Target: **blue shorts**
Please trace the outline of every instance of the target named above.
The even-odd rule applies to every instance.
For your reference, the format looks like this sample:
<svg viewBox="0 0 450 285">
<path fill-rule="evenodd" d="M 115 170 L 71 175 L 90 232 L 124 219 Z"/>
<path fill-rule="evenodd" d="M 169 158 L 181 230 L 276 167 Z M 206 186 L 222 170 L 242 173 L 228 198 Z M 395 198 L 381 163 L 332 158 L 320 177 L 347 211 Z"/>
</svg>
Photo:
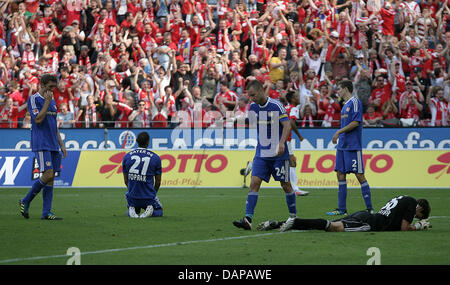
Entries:
<svg viewBox="0 0 450 285">
<path fill-rule="evenodd" d="M 364 169 L 362 155 L 362 151 L 358 150 L 358 151 L 337 150 L 336 155 L 335 167 L 335 171 L 339 171 L 342 173 L 358 173 L 362 174 L 364 173 Z"/>
<path fill-rule="evenodd" d="M 141 209 L 146 210 L 147 206 L 152 205 L 155 211 L 156 210 L 162 210 L 162 205 L 157 196 L 153 199 L 139 199 L 128 197 L 126 197 L 127 203 L 127 209 L 131 206 L 135 208 L 137 214 L 138 213 L 139 213 Z"/>
<path fill-rule="evenodd" d="M 274 176 L 273 177 L 275 181 L 286 182 L 290 182 L 289 171 L 289 160 L 280 159 L 276 160 L 265 159 L 258 157 L 254 157 L 252 167 L 252 176 L 256 176 L 268 183 L 270 180 L 270 176 Z"/>
<path fill-rule="evenodd" d="M 59 172 L 61 167 L 61 153 L 58 151 L 36 151 L 35 154 L 37 160 L 38 166 L 39 171 L 42 173 L 46 171 L 46 170 L 53 169 L 54 172 Z"/>
</svg>

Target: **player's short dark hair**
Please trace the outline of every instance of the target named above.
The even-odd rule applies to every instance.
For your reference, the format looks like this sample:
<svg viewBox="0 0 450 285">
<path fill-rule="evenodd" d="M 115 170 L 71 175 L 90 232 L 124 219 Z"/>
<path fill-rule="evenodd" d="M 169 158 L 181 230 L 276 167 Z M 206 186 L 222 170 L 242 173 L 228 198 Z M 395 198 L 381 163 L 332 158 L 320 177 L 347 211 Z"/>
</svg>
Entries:
<svg viewBox="0 0 450 285">
<path fill-rule="evenodd" d="M 51 82 L 57 83 L 57 79 L 55 75 L 49 74 L 43 74 L 40 78 L 40 84 L 42 85 L 46 85 Z"/>
<path fill-rule="evenodd" d="M 139 147 L 146 148 L 148 147 L 150 138 L 148 133 L 144 131 L 144 132 L 139 133 L 137 137 L 136 142 L 137 142 Z"/>
<path fill-rule="evenodd" d="M 429 217 L 431 210 L 431 208 L 429 202 L 425 199 L 418 199 L 417 201 L 418 205 L 422 208 L 422 219 L 427 219 Z"/>
<path fill-rule="evenodd" d="M 343 80 L 339 82 L 339 86 L 343 89 L 347 89 L 351 94 L 353 91 L 353 85 L 352 81 L 348 80 Z"/>
<path fill-rule="evenodd" d="M 258 80 L 253 80 L 249 81 L 246 85 L 246 90 L 248 90 L 252 88 L 259 90 L 264 90 L 264 87 L 262 83 Z"/>
<path fill-rule="evenodd" d="M 286 94 L 286 99 L 288 103 L 291 103 L 295 95 L 296 97 L 297 93 L 293 91 L 291 91 Z"/>
</svg>

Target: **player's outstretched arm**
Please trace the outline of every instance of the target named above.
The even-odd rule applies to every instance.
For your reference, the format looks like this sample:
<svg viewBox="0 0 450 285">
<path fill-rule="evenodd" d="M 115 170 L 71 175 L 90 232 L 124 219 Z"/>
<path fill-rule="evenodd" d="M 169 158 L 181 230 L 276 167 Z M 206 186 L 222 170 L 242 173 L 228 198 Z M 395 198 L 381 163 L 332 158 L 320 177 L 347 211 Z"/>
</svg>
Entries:
<svg viewBox="0 0 450 285">
<path fill-rule="evenodd" d="M 429 219 L 422 219 L 420 220 L 414 224 L 410 224 L 408 221 L 404 220 L 402 220 L 402 224 L 401 229 L 403 231 L 410 231 L 427 230 L 430 226 L 430 222 L 427 220 Z"/>
<path fill-rule="evenodd" d="M 402 220 L 401 231 L 413 231 L 417 229 L 412 225 L 412 224 L 405 220 Z"/>
</svg>

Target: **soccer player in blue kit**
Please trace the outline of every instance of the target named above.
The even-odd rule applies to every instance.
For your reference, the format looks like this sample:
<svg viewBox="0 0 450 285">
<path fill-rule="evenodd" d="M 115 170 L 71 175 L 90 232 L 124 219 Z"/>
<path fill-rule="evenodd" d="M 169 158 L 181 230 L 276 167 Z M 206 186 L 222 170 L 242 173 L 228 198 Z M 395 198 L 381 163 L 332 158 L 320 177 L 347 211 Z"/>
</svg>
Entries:
<svg viewBox="0 0 450 285">
<path fill-rule="evenodd" d="M 125 155 L 122 161 L 124 182 L 127 187 L 126 197 L 128 210 L 127 215 L 132 218 L 162 217 L 163 213 L 162 205 L 157 197 L 157 193 L 160 188 L 162 173 L 161 159 L 157 154 L 147 149 L 150 139 L 147 132 L 140 132 L 137 137 L 138 148 L 130 152 Z M 146 209 L 143 213 L 139 215 L 141 209 Z"/>
<path fill-rule="evenodd" d="M 289 213 L 289 219 L 294 219 L 297 213 L 296 206 L 296 197 L 289 179 L 289 154 L 286 141 L 291 131 L 290 121 L 284 107 L 280 102 L 269 97 L 265 94 L 263 84 L 257 80 L 253 80 L 248 83 L 246 87 L 247 93 L 249 97 L 253 102 L 250 106 L 248 117 L 251 126 L 256 124 L 258 140 L 256 151 L 253 161 L 251 181 L 246 202 L 245 217 L 240 220 L 233 221 L 234 226 L 248 230 L 252 230 L 252 221 L 258 198 L 258 192 L 261 186 L 262 181 L 269 182 L 271 175 L 277 181 L 279 181 L 286 195 L 286 201 Z"/>
<path fill-rule="evenodd" d="M 56 119 L 57 115 L 57 108 L 55 100 L 53 98 L 53 91 L 57 85 L 57 81 L 56 77 L 50 74 L 44 74 L 40 79 L 40 84 L 39 91 L 28 98 L 27 105 L 28 111 L 31 116 L 31 150 L 35 152 L 42 176 L 33 184 L 31 189 L 25 197 L 19 201 L 20 212 L 25 218 L 29 219 L 29 207 L 31 202 L 38 193 L 42 190 L 43 200 L 43 207 L 41 219 L 48 220 L 63 220 L 55 215 L 51 211 L 53 196 L 53 184 L 55 173 L 60 171 L 61 159 L 60 148 L 64 159 L 67 153 L 59 132 Z"/>
<path fill-rule="evenodd" d="M 362 152 L 362 117 L 363 113 L 362 104 L 360 100 L 352 95 L 353 89 L 353 83 L 347 79 L 339 82 L 337 91 L 339 96 L 345 102 L 342 108 L 341 115 L 341 128 L 333 135 L 332 142 L 337 145 L 335 169 L 337 173 L 338 185 L 338 208 L 327 213 L 327 215 L 347 215 L 346 199 L 347 197 L 347 189 L 346 174 L 350 173 L 354 173 L 360 184 L 363 198 L 368 212 L 373 213 L 370 188 L 364 174 L 364 170 Z"/>
</svg>

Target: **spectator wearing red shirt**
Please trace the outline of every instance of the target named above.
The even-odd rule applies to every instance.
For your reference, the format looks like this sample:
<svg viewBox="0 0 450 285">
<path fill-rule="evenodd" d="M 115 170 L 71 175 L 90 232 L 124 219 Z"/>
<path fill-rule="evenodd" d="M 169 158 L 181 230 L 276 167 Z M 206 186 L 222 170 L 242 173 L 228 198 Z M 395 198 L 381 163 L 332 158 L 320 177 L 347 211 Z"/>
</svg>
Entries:
<svg viewBox="0 0 450 285">
<path fill-rule="evenodd" d="M 24 2 L 26 6 L 26 10 L 31 13 L 36 13 L 36 12 L 39 7 L 39 0 L 25 0 Z"/>
<path fill-rule="evenodd" d="M 23 67 L 24 66 L 33 67 L 34 66 L 36 62 L 36 58 L 34 52 L 32 48 L 32 44 L 30 43 L 25 43 L 25 49 L 22 53 L 22 59 L 21 63 Z"/>
<path fill-rule="evenodd" d="M 420 114 L 423 109 L 423 105 L 419 102 L 423 100 L 423 96 L 418 86 L 413 86 L 413 84 L 410 80 L 406 84 L 406 90 L 401 96 L 399 100 L 400 112 L 400 117 L 404 119 L 409 119 L 420 120 Z"/>
<path fill-rule="evenodd" d="M 239 97 L 238 102 L 234 111 L 234 118 L 236 123 L 236 127 L 241 128 L 245 127 L 247 125 L 245 122 L 245 118 L 247 118 L 250 106 L 248 97 L 245 95 L 243 95 Z"/>
<path fill-rule="evenodd" d="M 128 2 L 127 7 L 127 11 L 131 13 L 134 16 L 139 12 L 141 11 L 141 3 L 140 5 L 139 0 L 133 0 L 129 1 L 126 2 Z"/>
<path fill-rule="evenodd" d="M 74 99 L 72 98 L 71 98 L 67 88 L 66 86 L 66 82 L 64 81 L 59 81 L 56 88 L 54 90 L 54 99 L 58 108 L 58 113 L 60 110 L 59 108 L 62 103 L 64 103 L 68 105 L 70 100 Z"/>
<path fill-rule="evenodd" d="M 19 85 L 16 81 L 12 81 L 8 84 L 8 88 L 10 92 L 9 95 L 9 96 L 15 103 L 15 105 L 19 106 L 25 103 L 26 103 L 27 100 L 25 100 L 23 95 L 22 94 L 19 89 Z"/>
<path fill-rule="evenodd" d="M 321 126 L 326 127 L 340 127 L 340 115 L 341 107 L 338 100 L 337 96 L 331 96 L 334 88 L 330 88 L 330 84 L 325 83 L 320 86 L 320 94 L 316 96 L 317 114 L 317 119 L 322 121 Z"/>
<path fill-rule="evenodd" d="M 88 37 L 88 39 L 92 39 L 94 34 L 97 32 L 98 27 L 99 23 L 104 25 L 104 32 L 103 30 L 100 35 L 101 37 L 103 33 L 108 36 L 111 30 L 111 27 L 116 27 L 118 31 L 120 28 L 117 24 L 117 23 L 112 20 L 108 17 L 108 12 L 106 8 L 102 8 L 99 13 L 99 14 L 96 18 L 96 20 L 91 32 Z"/>
<path fill-rule="evenodd" d="M 339 14 L 339 18 L 333 25 L 333 29 L 338 32 L 339 36 L 339 40 L 344 43 L 346 47 L 350 47 L 353 33 L 356 31 L 356 27 L 352 21 L 349 14 L 348 13 L 348 9 L 344 10 L 346 11 L 341 11 Z"/>
<path fill-rule="evenodd" d="M 275 82 L 275 86 L 272 85 L 274 84 L 267 84 L 266 92 L 268 97 L 284 102 L 286 102 L 286 98 L 285 98 L 287 91 L 284 87 L 284 81 L 280 79 Z"/>
<path fill-rule="evenodd" d="M 81 19 L 81 11 L 82 11 L 84 7 L 83 2 L 85 1 L 79 0 L 72 0 L 68 1 L 65 1 L 65 4 L 67 13 L 67 17 L 66 26 L 71 25 L 74 20 L 80 21 Z"/>
<path fill-rule="evenodd" d="M 384 120 L 392 119 L 396 119 L 398 116 L 398 109 L 396 105 L 392 99 L 388 99 L 386 103 L 383 106 L 382 111 L 382 115 Z"/>
<path fill-rule="evenodd" d="M 18 127 L 19 117 L 19 113 L 27 108 L 27 106 L 26 102 L 23 104 L 19 106 L 15 106 L 12 97 L 7 97 L 4 105 L 0 105 L 0 128 L 16 128 Z"/>
<path fill-rule="evenodd" d="M 226 81 L 221 81 L 220 84 L 220 92 L 216 94 L 213 105 L 214 104 L 225 116 L 226 111 L 230 111 L 234 110 L 238 100 L 238 97 L 236 93 L 232 91 L 228 88 L 228 82 Z"/>
<path fill-rule="evenodd" d="M 156 27 L 150 23 L 146 23 L 144 26 L 144 30 L 142 34 L 141 32 L 139 36 L 140 38 L 140 44 L 143 49 L 147 53 L 158 46 L 155 39 L 156 31 Z"/>
<path fill-rule="evenodd" d="M 191 17 L 194 12 L 194 8 L 195 2 L 194 0 L 183 0 L 182 3 L 181 9 L 182 15 L 184 21 L 189 22 L 191 21 Z"/>
<path fill-rule="evenodd" d="M 376 85 L 372 92 L 371 96 L 369 100 L 369 104 L 373 103 L 377 112 L 380 112 L 383 105 L 390 97 L 391 99 L 391 90 L 392 88 L 390 83 L 388 82 L 386 83 L 385 77 L 382 75 L 378 75 L 376 78 Z"/>
<path fill-rule="evenodd" d="M 126 99 L 126 103 L 117 103 L 116 108 L 117 106 L 117 112 L 119 112 L 115 125 L 116 128 L 128 128 L 130 123 L 130 119 L 129 119 L 133 113 L 138 111 L 134 110 L 132 106 L 134 106 L 134 100 L 129 97 Z"/>
<path fill-rule="evenodd" d="M 390 82 L 393 87 L 393 91 L 394 93 L 392 97 L 392 99 L 393 97 L 395 102 L 398 102 L 400 95 L 405 91 L 406 85 L 406 78 L 403 71 L 401 67 L 401 62 L 397 60 L 396 60 L 391 63 L 390 70 L 390 79 L 389 77 Z"/>
<path fill-rule="evenodd" d="M 131 12 L 127 12 L 126 11 L 124 20 L 121 22 L 120 26 L 120 30 L 121 32 L 127 29 L 129 29 L 133 26 L 134 28 L 135 24 L 134 22 L 133 24 L 133 18 L 134 20 L 133 14 Z"/>
<path fill-rule="evenodd" d="M 363 115 L 363 126 L 366 127 L 373 126 L 377 126 L 379 123 L 383 118 L 382 114 L 378 112 L 375 111 L 375 105 L 373 104 L 369 104 L 366 111 Z"/>
<path fill-rule="evenodd" d="M 105 6 L 104 6 L 107 11 L 107 17 L 113 21 L 113 22 L 117 23 L 117 9 L 114 7 L 113 0 L 106 0 Z M 117 26 L 119 25 L 117 24 L 116 24 Z"/>
<path fill-rule="evenodd" d="M 386 1 L 384 5 L 385 6 L 380 9 L 380 14 L 382 18 L 383 21 L 382 26 L 382 31 L 383 35 L 385 35 L 394 36 L 394 32 L 395 28 L 394 24 L 394 20 L 396 13 L 390 2 Z"/>
<path fill-rule="evenodd" d="M 50 31 L 50 29 L 47 25 L 47 23 L 43 17 L 43 13 L 44 12 L 40 11 L 36 14 L 35 20 L 34 20 L 32 25 L 34 31 L 39 31 L 39 41 L 42 47 L 46 45 L 47 38 Z"/>
</svg>

